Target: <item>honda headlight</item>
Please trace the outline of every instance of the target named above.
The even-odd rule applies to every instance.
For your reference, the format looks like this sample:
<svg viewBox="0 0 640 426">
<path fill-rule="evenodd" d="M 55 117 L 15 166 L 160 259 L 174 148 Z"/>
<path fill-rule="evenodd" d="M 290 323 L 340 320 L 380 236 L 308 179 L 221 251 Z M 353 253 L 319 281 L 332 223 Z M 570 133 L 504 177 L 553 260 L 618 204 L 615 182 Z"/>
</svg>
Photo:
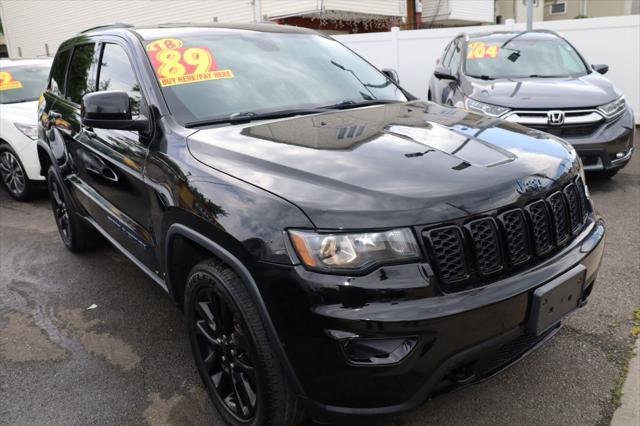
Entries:
<svg viewBox="0 0 640 426">
<path fill-rule="evenodd" d="M 465 98 L 465 107 L 470 110 L 482 113 L 483 114 L 495 117 L 498 117 L 510 111 L 510 109 L 505 107 L 484 103 L 470 98 Z"/>
<path fill-rule="evenodd" d="M 15 127 L 22 133 L 26 136 L 35 141 L 38 137 L 38 130 L 36 125 L 25 124 L 21 123 L 14 123 Z"/>
<path fill-rule="evenodd" d="M 618 115 L 624 111 L 626 107 L 626 101 L 623 95 L 613 101 L 599 107 L 598 106 L 598 110 L 607 118 L 611 118 Z"/>
<path fill-rule="evenodd" d="M 304 230 L 290 230 L 289 234 L 297 255 L 304 265 L 311 269 L 327 272 L 336 271 L 352 271 L 363 270 L 378 264 L 399 263 L 417 259 L 421 256 L 418 245 L 410 229 L 405 228 L 379 232 L 349 233 L 320 233 Z"/>
</svg>

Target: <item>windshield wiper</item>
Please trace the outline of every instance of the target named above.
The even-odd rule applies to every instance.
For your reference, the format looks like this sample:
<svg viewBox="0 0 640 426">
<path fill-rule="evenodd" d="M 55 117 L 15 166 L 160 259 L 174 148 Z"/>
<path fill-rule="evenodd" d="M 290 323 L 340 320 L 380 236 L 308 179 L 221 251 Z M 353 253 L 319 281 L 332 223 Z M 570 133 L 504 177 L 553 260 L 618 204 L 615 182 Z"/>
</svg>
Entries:
<svg viewBox="0 0 640 426">
<path fill-rule="evenodd" d="M 367 106 L 403 102 L 398 100 L 378 99 L 359 101 L 345 100 L 332 105 L 313 108 L 297 109 L 288 109 L 262 113 L 248 112 L 239 112 L 225 116 L 213 117 L 195 121 L 187 122 L 184 126 L 188 128 L 225 123 L 238 124 L 248 123 L 254 120 L 284 118 L 299 115 L 306 115 L 332 111 L 362 107 Z"/>
<path fill-rule="evenodd" d="M 493 80 L 496 78 L 486 75 L 479 75 L 481 76 L 473 75 L 467 75 L 470 77 L 485 80 Z"/>
<path fill-rule="evenodd" d="M 349 100 L 345 100 L 332 105 L 327 106 L 321 108 L 326 110 L 337 109 L 349 109 L 368 106 L 386 104 L 403 102 L 399 100 L 379 99 L 370 99 L 372 100 L 359 101 Z"/>
<path fill-rule="evenodd" d="M 563 75 L 543 75 L 535 74 L 531 74 L 527 76 L 530 78 L 566 78 L 569 76 Z"/>
<path fill-rule="evenodd" d="M 210 125 L 225 123 L 238 124 L 248 123 L 255 120 L 264 119 L 270 119 L 283 118 L 298 115 L 305 115 L 318 113 L 328 111 L 328 108 L 310 108 L 305 109 L 289 109 L 263 113 L 247 112 L 238 112 L 227 116 L 215 117 L 189 122 L 185 123 L 185 127 L 189 128 Z"/>
</svg>

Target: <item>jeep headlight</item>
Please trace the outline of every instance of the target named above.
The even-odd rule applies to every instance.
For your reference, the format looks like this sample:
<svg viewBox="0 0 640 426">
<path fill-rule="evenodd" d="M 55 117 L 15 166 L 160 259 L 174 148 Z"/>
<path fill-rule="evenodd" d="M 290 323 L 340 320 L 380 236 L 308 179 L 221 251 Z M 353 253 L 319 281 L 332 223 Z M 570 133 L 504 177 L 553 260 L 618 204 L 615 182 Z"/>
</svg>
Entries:
<svg viewBox="0 0 640 426">
<path fill-rule="evenodd" d="M 469 98 L 465 98 L 465 107 L 470 110 L 494 117 L 499 117 L 511 110 L 509 108 L 490 104 L 485 103 Z"/>
<path fill-rule="evenodd" d="M 319 233 L 308 230 L 288 230 L 297 256 L 305 266 L 311 269 L 327 272 L 336 271 L 354 271 L 363 270 L 378 264 L 399 263 L 417 259 L 421 256 L 418 245 L 411 230 L 407 228 L 378 232 L 346 233 Z"/>
<path fill-rule="evenodd" d="M 626 107 L 626 100 L 623 94 L 620 97 L 613 101 L 599 107 L 598 106 L 598 110 L 607 118 L 612 118 L 618 115 L 624 111 Z"/>
</svg>

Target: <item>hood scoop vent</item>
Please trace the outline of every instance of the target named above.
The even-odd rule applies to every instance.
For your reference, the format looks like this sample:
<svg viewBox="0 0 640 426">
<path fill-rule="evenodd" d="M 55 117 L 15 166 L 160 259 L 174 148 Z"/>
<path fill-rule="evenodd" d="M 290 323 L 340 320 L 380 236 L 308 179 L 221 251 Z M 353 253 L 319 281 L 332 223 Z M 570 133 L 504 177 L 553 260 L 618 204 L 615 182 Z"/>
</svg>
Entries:
<svg viewBox="0 0 640 426">
<path fill-rule="evenodd" d="M 347 139 L 351 139 L 359 137 L 363 132 L 366 126 L 362 125 L 353 125 L 349 126 L 343 126 L 338 128 L 336 134 L 336 139 L 339 140 Z"/>
<path fill-rule="evenodd" d="M 416 127 L 400 125 L 388 125 L 385 129 L 386 133 L 411 141 L 422 146 L 415 150 L 424 154 L 425 150 L 435 150 L 454 157 L 472 166 L 479 167 L 492 167 L 513 161 L 517 159 L 516 155 L 501 148 L 486 142 L 476 137 L 464 134 L 433 122 L 428 122 L 425 127 Z M 478 135 L 484 130 L 480 128 Z"/>
</svg>

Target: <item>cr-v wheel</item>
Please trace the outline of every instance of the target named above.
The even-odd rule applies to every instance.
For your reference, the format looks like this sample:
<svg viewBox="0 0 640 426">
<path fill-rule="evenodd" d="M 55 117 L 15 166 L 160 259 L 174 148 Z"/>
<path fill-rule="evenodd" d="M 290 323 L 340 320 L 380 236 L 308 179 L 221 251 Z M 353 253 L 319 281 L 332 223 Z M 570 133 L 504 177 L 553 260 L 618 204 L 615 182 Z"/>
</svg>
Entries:
<svg viewBox="0 0 640 426">
<path fill-rule="evenodd" d="M 271 425 L 285 425 L 296 424 L 301 420 L 303 413 L 301 404 L 291 392 L 266 338 L 266 333 L 257 311 L 243 283 L 231 269 L 214 260 L 207 260 L 195 266 L 189 274 L 185 296 L 185 311 L 192 350 L 199 373 L 215 406 L 226 421 L 232 424 Z"/>
<path fill-rule="evenodd" d="M 0 146 L 0 176 L 3 183 L 11 196 L 18 200 L 25 201 L 31 199 L 35 195 L 36 189 L 34 183 L 29 180 L 27 175 L 21 162 L 17 155 L 9 145 L 3 143 Z"/>
</svg>

